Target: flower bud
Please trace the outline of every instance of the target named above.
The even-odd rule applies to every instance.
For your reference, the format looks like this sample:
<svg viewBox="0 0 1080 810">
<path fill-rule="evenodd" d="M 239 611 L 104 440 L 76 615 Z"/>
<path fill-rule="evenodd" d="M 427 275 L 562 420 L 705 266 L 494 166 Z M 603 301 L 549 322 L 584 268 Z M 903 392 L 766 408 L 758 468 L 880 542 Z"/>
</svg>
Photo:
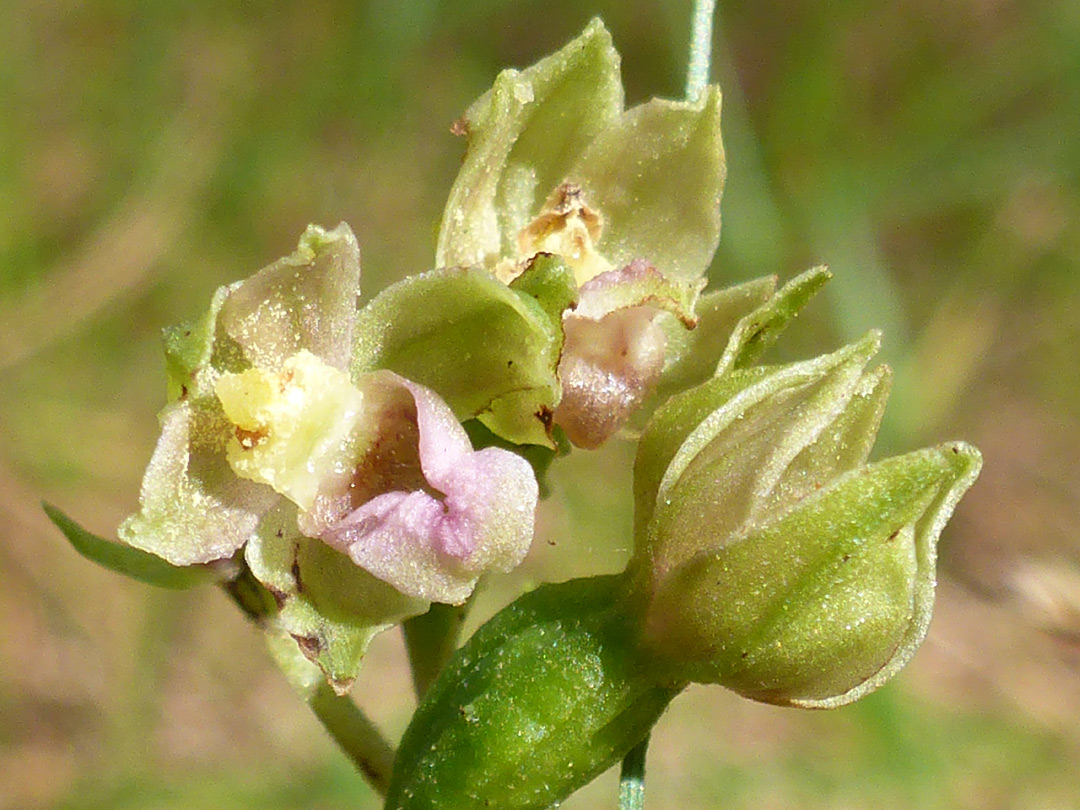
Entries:
<svg viewBox="0 0 1080 810">
<path fill-rule="evenodd" d="M 875 335 L 830 356 L 781 368 L 735 371 L 688 393 L 659 411 L 642 443 L 636 469 L 638 544 L 634 565 L 641 567 L 649 598 L 642 643 L 666 663 L 671 680 L 718 683 L 752 699 L 811 708 L 842 705 L 876 689 L 907 663 L 927 633 L 933 601 L 937 538 L 957 502 L 977 476 L 981 460 L 977 450 L 959 442 L 864 466 L 883 410 L 887 382 L 885 370 L 863 371 L 878 342 Z"/>
</svg>

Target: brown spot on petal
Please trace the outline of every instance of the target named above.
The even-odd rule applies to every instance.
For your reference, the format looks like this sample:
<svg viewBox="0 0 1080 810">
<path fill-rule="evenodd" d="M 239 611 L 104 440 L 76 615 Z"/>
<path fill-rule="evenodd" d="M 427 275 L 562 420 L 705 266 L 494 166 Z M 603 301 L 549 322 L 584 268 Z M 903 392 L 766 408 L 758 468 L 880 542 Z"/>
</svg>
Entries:
<svg viewBox="0 0 1080 810">
<path fill-rule="evenodd" d="M 246 450 L 252 449 L 267 438 L 268 433 L 266 429 L 252 430 L 247 430 L 238 426 L 235 429 L 235 435 L 241 447 Z"/>
<path fill-rule="evenodd" d="M 470 136 L 471 130 L 467 117 L 463 116 L 453 122 L 450 126 L 450 132 L 456 136 Z"/>
</svg>

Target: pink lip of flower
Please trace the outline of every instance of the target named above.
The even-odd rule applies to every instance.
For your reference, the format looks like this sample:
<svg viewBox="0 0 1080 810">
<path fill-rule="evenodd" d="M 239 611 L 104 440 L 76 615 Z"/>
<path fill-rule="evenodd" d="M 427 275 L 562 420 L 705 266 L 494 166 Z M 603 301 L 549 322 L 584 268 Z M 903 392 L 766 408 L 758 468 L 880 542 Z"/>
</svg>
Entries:
<svg viewBox="0 0 1080 810">
<path fill-rule="evenodd" d="M 377 495 L 322 531 L 323 541 L 348 555 L 355 563 L 406 594 L 433 601 L 456 604 L 467 599 L 480 575 L 487 570 L 510 571 L 522 561 L 531 542 L 538 489 L 530 465 L 517 455 L 493 447 L 474 452 L 463 428 L 445 403 L 432 391 L 389 372 L 377 372 L 380 382 L 406 389 L 414 402 L 419 438 L 420 469 L 428 486 L 435 491 L 392 491 Z"/>
<path fill-rule="evenodd" d="M 621 427 L 654 387 L 663 371 L 667 342 L 663 331 L 654 321 L 661 310 L 669 311 L 689 327 L 694 327 L 693 302 L 704 283 L 682 284 L 667 279 L 645 260 L 636 260 L 622 268 L 602 273 L 582 284 L 577 308 L 563 318 L 566 342 L 558 371 L 563 393 L 554 418 L 575 445 L 591 449 L 599 446 Z"/>
</svg>

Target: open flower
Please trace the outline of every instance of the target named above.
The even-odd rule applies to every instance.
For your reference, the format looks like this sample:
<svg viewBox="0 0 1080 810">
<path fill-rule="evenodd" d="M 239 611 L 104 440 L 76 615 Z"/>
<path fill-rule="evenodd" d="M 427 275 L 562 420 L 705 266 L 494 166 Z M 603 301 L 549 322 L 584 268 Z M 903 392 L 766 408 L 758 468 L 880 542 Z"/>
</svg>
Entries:
<svg viewBox="0 0 1080 810">
<path fill-rule="evenodd" d="M 596 447 L 621 427 L 658 381 L 665 367 L 667 338 L 660 313 L 670 313 L 688 329 L 696 325 L 694 306 L 720 235 L 719 205 L 725 172 L 720 132 L 720 93 L 714 86 L 696 103 L 655 99 L 624 111 L 618 56 L 602 23 L 595 19 L 578 39 L 527 69 L 501 72 L 491 90 L 473 103 L 455 129 L 468 135 L 468 151 L 444 212 L 436 259 L 438 266 L 478 266 L 510 284 L 542 254 L 556 255 L 571 268 L 582 299 L 564 313 L 565 340 L 558 369 L 561 397 L 553 418 L 579 447 Z"/>
<path fill-rule="evenodd" d="M 243 547 L 251 571 L 278 597 L 282 626 L 340 683 L 351 682 L 355 664 L 373 630 L 425 610 L 429 601 L 464 602 L 485 570 L 510 570 L 522 560 L 531 542 L 537 486 L 528 462 L 495 447 L 476 452 L 448 406 L 432 391 L 386 370 L 350 376 L 359 278 L 359 253 L 353 233 L 343 224 L 330 232 L 311 225 L 294 253 L 245 281 L 220 289 L 202 322 L 166 333 L 171 401 L 162 414 L 162 434 L 144 478 L 139 511 L 120 526 L 121 539 L 179 566 L 228 559 Z M 334 644 L 344 631 L 351 654 L 343 665 Z"/>
</svg>

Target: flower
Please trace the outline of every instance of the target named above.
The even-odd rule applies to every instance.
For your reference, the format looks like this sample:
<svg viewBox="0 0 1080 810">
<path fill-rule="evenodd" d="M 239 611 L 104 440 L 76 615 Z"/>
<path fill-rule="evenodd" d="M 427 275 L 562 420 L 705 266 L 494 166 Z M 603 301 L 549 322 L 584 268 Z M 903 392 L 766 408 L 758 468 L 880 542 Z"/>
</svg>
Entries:
<svg viewBox="0 0 1080 810">
<path fill-rule="evenodd" d="M 557 374 L 562 391 L 553 418 L 579 447 L 597 447 L 615 433 L 658 383 L 669 361 L 664 317 L 673 316 L 687 328 L 696 326 L 695 303 L 721 232 L 719 206 L 725 172 L 720 132 L 720 93 L 714 86 L 696 103 L 656 99 L 624 111 L 618 56 L 602 23 L 595 19 L 575 41 L 526 70 L 505 70 L 454 127 L 468 136 L 467 154 L 444 211 L 436 255 L 436 266 L 482 266 L 506 283 L 512 283 L 542 255 L 555 255 L 571 267 L 582 299 L 563 313 L 564 342 Z"/>
<path fill-rule="evenodd" d="M 372 631 L 425 610 L 430 601 L 462 603 L 486 570 L 510 570 L 522 560 L 531 542 L 538 487 L 529 464 L 513 453 L 492 447 L 476 452 L 450 409 L 433 391 L 388 371 L 351 375 L 359 280 L 359 252 L 353 233 L 343 223 L 330 232 L 310 225 L 295 252 L 244 281 L 219 289 L 201 322 L 166 332 L 170 401 L 162 415 L 162 434 L 144 477 L 139 511 L 120 526 L 121 540 L 180 566 L 226 559 L 242 549 L 253 574 L 278 597 L 281 623 L 339 684 L 349 682 Z M 336 644 L 349 649 L 344 664 Z"/>
</svg>

